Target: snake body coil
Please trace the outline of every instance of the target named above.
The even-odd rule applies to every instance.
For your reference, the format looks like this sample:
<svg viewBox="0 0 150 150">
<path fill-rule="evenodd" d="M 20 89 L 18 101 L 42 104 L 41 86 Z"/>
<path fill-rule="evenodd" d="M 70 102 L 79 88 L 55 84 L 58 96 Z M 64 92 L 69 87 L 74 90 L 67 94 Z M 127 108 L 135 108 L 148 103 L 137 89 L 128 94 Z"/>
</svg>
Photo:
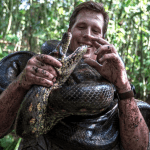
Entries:
<svg viewBox="0 0 150 150">
<path fill-rule="evenodd" d="M 66 34 L 51 55 L 59 59 L 63 64 L 62 70 L 57 70 L 60 74 L 62 71 L 62 75 L 57 79 L 56 86 L 52 86 L 51 88 L 47 88 L 39 86 L 34 86 L 26 95 L 18 113 L 16 121 L 16 133 L 24 138 L 20 145 L 21 150 L 30 149 L 42 149 L 46 150 L 55 148 L 53 144 L 56 143 L 56 149 L 60 150 L 59 146 L 65 149 L 74 150 L 78 149 L 79 150 L 97 150 L 101 149 L 106 150 L 110 149 L 113 150 L 121 150 L 119 141 L 118 143 L 119 135 L 119 127 L 118 110 L 115 99 L 113 101 L 114 93 L 113 85 L 103 78 L 101 76 L 97 71 L 85 63 L 81 58 L 79 59 L 75 55 L 86 49 L 85 47 L 78 48 L 77 51 L 68 57 L 66 57 L 65 51 L 70 41 L 70 36 Z M 20 73 L 24 69 L 27 62 L 34 54 L 30 52 L 17 52 L 7 56 L 0 61 L 0 70 L 1 74 L 0 77 L 1 81 L 0 92 L 4 91 L 7 87 Z M 136 101 L 149 128 L 150 127 L 150 123 L 148 119 L 150 115 L 150 107 L 147 103 L 140 101 Z M 73 72 L 70 72 L 75 61 L 76 58 L 80 62 L 75 65 L 76 66 Z M 65 71 L 67 75 L 65 79 Z M 11 128 L 9 132 L 13 129 Z M 44 135 L 39 136 L 40 134 Z M 45 46 L 49 50 L 49 48 Z"/>
<path fill-rule="evenodd" d="M 55 118 L 52 115 L 50 116 L 47 115 L 48 98 L 50 93 L 52 92 L 52 90 L 56 89 L 62 86 L 63 84 L 68 78 L 74 69 L 75 67 L 81 59 L 83 55 L 86 51 L 87 50 L 87 46 L 83 46 L 76 49 L 72 54 L 67 57 L 66 54 L 71 38 L 71 33 L 65 33 L 61 41 L 51 55 L 55 56 L 57 59 L 61 61 L 62 65 L 62 67 L 58 69 L 59 68 L 55 68 L 59 74 L 60 76 L 57 80 L 55 84 L 49 88 L 48 88 L 41 86 L 34 85 L 28 92 L 25 97 L 18 112 L 15 126 L 17 134 L 22 137 L 26 137 L 30 136 L 37 137 L 42 134 L 46 134 L 60 119 L 64 118 L 67 114 L 61 115 L 61 117 Z"/>
<path fill-rule="evenodd" d="M 24 99 L 18 112 L 16 122 L 16 133 L 20 136 L 24 138 L 29 137 L 37 137 L 42 134 L 46 134 L 49 131 L 62 119 L 71 115 L 88 115 L 97 114 L 105 110 L 113 99 L 114 94 L 114 90 L 112 84 L 102 78 L 101 78 L 100 74 L 91 67 L 86 64 L 81 60 L 83 55 L 87 50 L 87 46 L 82 46 L 78 48 L 70 55 L 66 56 L 67 49 L 71 39 L 71 33 L 67 33 L 63 36 L 62 40 L 51 54 L 53 56 L 57 58 L 62 64 L 62 68 L 55 68 L 60 75 L 55 84 L 49 88 L 44 87 L 35 85 L 29 90 Z M 76 81 L 71 79 L 71 75 L 72 71 L 74 76 L 76 79 Z M 77 80 L 80 84 L 75 83 Z M 75 72 L 73 71 L 76 66 Z"/>
</svg>

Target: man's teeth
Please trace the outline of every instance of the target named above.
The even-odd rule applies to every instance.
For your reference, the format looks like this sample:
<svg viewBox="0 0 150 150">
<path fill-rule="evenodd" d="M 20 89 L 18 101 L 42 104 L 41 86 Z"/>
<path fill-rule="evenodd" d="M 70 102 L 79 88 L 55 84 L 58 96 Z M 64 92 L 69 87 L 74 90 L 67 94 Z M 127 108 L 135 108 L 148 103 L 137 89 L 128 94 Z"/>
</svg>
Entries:
<svg viewBox="0 0 150 150">
<path fill-rule="evenodd" d="M 87 45 L 85 44 L 80 44 L 80 46 Z M 89 48 L 92 46 L 88 45 L 86 46 Z"/>
</svg>

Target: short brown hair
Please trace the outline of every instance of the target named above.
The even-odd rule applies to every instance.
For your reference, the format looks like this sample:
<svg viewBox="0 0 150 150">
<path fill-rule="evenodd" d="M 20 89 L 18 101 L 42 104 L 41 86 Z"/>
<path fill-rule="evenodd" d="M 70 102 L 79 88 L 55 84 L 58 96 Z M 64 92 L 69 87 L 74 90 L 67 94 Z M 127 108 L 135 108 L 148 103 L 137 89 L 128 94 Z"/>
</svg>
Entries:
<svg viewBox="0 0 150 150">
<path fill-rule="evenodd" d="M 103 37 L 105 36 L 107 29 L 109 20 L 109 16 L 108 15 L 105 11 L 104 7 L 102 3 L 92 2 L 94 1 L 90 1 L 82 3 L 76 7 L 75 8 L 70 18 L 69 26 L 70 30 L 74 24 L 76 20 L 77 14 L 78 16 L 79 11 L 85 9 L 94 11 L 102 14 L 104 18 L 103 33 L 104 33 Z"/>
</svg>

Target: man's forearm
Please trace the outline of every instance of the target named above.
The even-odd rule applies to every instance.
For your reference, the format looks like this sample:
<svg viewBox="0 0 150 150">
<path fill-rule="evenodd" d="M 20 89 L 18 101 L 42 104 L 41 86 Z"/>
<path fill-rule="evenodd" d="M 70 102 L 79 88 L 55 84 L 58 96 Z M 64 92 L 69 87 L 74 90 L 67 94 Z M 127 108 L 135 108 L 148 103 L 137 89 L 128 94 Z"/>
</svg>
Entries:
<svg viewBox="0 0 150 150">
<path fill-rule="evenodd" d="M 9 129 L 11 127 L 14 120 L 16 116 L 18 110 L 25 94 L 26 94 L 28 90 L 23 88 L 22 87 L 19 83 L 19 81 L 18 80 L 14 80 L 6 89 L 0 96 L 0 137 L 4 135 Z"/>
<path fill-rule="evenodd" d="M 122 144 L 124 149 L 127 150 L 147 150 L 149 139 L 149 130 L 143 117 L 133 97 L 131 98 L 119 101 L 119 113 L 120 131 L 120 135 Z"/>
</svg>

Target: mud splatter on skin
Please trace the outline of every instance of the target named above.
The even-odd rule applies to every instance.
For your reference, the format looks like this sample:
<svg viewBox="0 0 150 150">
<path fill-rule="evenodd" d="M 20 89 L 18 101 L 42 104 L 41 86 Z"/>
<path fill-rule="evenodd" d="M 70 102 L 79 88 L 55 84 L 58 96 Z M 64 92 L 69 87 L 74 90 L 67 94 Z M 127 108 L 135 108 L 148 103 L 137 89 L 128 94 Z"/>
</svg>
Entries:
<svg viewBox="0 0 150 150">
<path fill-rule="evenodd" d="M 43 74 L 47 77 L 49 76 L 47 75 L 45 70 L 43 68 L 42 73 Z"/>
<path fill-rule="evenodd" d="M 41 66 L 45 66 L 45 64 L 41 62 L 38 64 Z"/>
<path fill-rule="evenodd" d="M 38 73 L 38 67 L 35 68 L 35 73 Z"/>
<path fill-rule="evenodd" d="M 120 129 L 120 134 L 121 139 L 124 149 L 133 150 L 133 149 L 140 150 L 147 150 L 148 144 L 148 136 L 149 138 L 148 132 L 149 134 L 148 128 L 138 107 L 133 97 L 128 99 L 119 101 L 119 111 Z"/>
</svg>

